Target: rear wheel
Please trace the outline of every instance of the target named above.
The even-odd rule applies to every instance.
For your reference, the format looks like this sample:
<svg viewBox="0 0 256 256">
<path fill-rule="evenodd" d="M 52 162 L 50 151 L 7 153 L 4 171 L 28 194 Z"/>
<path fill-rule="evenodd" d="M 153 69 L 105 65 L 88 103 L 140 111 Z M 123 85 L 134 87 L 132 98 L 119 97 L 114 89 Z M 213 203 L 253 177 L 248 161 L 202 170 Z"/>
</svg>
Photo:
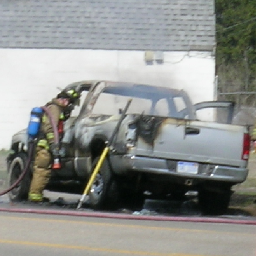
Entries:
<svg viewBox="0 0 256 256">
<path fill-rule="evenodd" d="M 203 214 L 210 215 L 217 215 L 224 214 L 228 208 L 232 192 L 231 192 L 230 188 L 223 191 L 213 191 L 205 189 L 201 189 L 198 194 L 198 196 L 199 204 Z"/>
<path fill-rule="evenodd" d="M 112 209 L 117 207 L 119 199 L 119 192 L 116 180 L 113 173 L 112 172 L 110 164 L 108 159 L 105 159 L 101 167 L 99 172 L 96 176 L 89 193 L 90 203 L 91 207 L 94 209 Z M 97 163 L 98 163 L 99 157 L 97 157 L 94 161 L 92 167 L 92 171 L 93 171 Z"/>
<path fill-rule="evenodd" d="M 17 153 L 11 162 L 9 166 L 8 175 L 8 184 L 10 188 L 16 181 L 17 181 L 27 164 L 28 158 L 28 156 L 24 153 Z M 28 170 L 27 170 L 25 175 L 19 184 L 12 189 L 8 194 L 11 201 L 15 201 L 16 202 L 29 199 L 28 198 L 28 194 L 32 177 L 31 172 L 30 165 Z"/>
</svg>

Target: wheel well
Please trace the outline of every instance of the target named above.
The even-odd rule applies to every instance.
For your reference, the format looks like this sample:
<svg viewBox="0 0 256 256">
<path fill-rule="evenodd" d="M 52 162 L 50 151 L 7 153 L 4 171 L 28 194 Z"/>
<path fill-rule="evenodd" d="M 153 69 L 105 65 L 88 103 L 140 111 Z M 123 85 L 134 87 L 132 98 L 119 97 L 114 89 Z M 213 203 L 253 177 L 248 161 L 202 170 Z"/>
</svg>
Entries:
<svg viewBox="0 0 256 256">
<path fill-rule="evenodd" d="M 98 156 L 100 156 L 106 146 L 106 144 L 105 140 L 101 138 L 96 138 L 98 139 L 94 139 L 91 143 L 90 148 L 91 153 L 92 161 Z"/>
<path fill-rule="evenodd" d="M 13 144 L 12 143 L 11 150 L 12 150 L 16 153 L 23 152 L 27 152 L 27 150 L 26 145 L 22 142 L 17 142 Z"/>
<path fill-rule="evenodd" d="M 17 143 L 13 143 L 11 147 L 11 152 L 8 157 L 7 160 L 8 164 L 9 164 L 11 160 L 15 157 L 16 154 L 21 153 L 27 153 L 27 149 L 25 144 L 22 142 L 15 142 Z"/>
</svg>

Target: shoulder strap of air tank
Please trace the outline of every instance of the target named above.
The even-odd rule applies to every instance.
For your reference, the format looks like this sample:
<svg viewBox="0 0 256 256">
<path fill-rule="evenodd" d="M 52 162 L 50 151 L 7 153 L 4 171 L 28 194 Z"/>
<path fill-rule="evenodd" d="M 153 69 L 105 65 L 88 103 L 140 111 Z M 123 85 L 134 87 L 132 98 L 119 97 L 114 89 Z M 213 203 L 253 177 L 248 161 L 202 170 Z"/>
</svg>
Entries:
<svg viewBox="0 0 256 256">
<path fill-rule="evenodd" d="M 53 128 L 54 136 L 54 143 L 57 144 L 59 143 L 59 136 L 57 128 L 57 126 L 54 121 L 50 112 L 49 110 L 48 112 L 47 106 L 42 106 L 42 108 L 48 117 Z"/>
<path fill-rule="evenodd" d="M 45 106 L 46 107 L 51 106 L 49 105 L 54 105 L 59 106 L 57 104 L 51 101 L 51 102 L 46 103 Z"/>
</svg>

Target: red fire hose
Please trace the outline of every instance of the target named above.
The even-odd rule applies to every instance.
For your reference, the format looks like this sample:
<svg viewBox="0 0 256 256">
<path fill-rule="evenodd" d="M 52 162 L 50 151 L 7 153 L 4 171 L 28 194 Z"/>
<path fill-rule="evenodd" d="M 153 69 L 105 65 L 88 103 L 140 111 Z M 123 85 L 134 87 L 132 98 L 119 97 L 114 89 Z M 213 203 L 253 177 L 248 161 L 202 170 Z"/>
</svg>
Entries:
<svg viewBox="0 0 256 256">
<path fill-rule="evenodd" d="M 32 156 L 34 151 L 35 144 L 34 141 L 30 141 L 28 144 L 28 161 L 27 161 L 23 171 L 21 173 L 18 179 L 8 188 L 7 189 L 0 192 L 0 196 L 7 194 L 9 192 L 17 186 L 22 180 L 29 169 L 30 164 L 32 160 Z M 50 112 L 49 111 L 47 108 L 48 107 L 42 106 L 44 107 L 40 107 L 44 110 L 48 117 L 50 121 L 53 128 L 54 134 L 54 143 L 58 144 L 59 142 L 59 134 L 57 129 L 57 125 L 55 124 Z"/>
</svg>

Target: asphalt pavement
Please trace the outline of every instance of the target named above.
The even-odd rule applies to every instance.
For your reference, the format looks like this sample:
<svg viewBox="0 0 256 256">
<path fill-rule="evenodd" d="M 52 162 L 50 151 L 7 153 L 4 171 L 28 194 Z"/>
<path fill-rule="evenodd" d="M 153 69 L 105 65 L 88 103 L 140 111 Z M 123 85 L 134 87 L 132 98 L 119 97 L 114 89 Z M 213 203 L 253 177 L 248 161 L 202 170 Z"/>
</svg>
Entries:
<svg viewBox="0 0 256 256">
<path fill-rule="evenodd" d="M 24 256 L 30 255 L 37 256 L 51 255 L 58 256 L 67 256 L 71 255 L 78 256 L 82 255 L 93 256 L 107 256 L 120 255 L 128 256 L 132 255 L 137 256 L 238 256 L 244 255 L 249 256 L 255 256 L 255 240 L 256 226 L 233 223 L 205 223 L 186 221 L 188 222 L 176 220 L 168 221 L 164 219 L 144 219 L 112 218 L 101 216 L 90 216 L 87 211 L 87 216 L 83 216 L 45 214 L 13 212 L 0 212 L 0 255 L 11 256 L 15 255 Z"/>
<path fill-rule="evenodd" d="M 241 224 L 256 225 L 256 217 L 248 216 L 236 211 L 229 211 L 227 214 L 219 216 L 203 216 L 200 211 L 196 202 L 193 197 L 188 197 L 188 200 L 182 201 L 174 201 L 154 200 L 146 199 L 142 208 L 143 209 L 132 210 L 126 207 L 117 209 L 116 211 L 93 211 L 88 204 L 84 203 L 81 209 L 76 209 L 81 195 L 70 194 L 45 191 L 45 195 L 51 200 L 49 202 L 41 203 L 31 203 L 26 201 L 17 203 L 9 201 L 8 195 L 0 196 L 0 212 L 32 213 L 42 214 L 76 216 L 93 217 L 106 218 L 127 219 L 173 221 L 196 222 L 223 223 L 232 223 Z"/>
</svg>

